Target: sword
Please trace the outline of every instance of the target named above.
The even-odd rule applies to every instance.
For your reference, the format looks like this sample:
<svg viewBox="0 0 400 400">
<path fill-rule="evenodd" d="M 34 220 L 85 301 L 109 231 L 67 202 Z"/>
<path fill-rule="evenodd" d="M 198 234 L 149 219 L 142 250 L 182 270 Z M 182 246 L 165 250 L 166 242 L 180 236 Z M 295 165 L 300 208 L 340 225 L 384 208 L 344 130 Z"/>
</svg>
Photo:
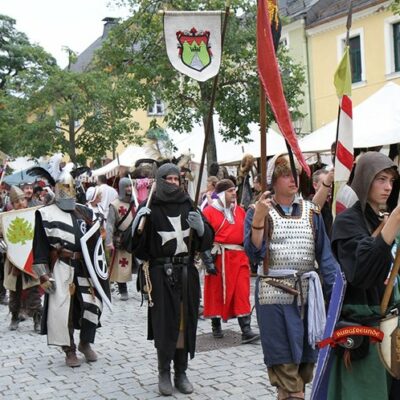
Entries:
<svg viewBox="0 0 400 400">
<path fill-rule="evenodd" d="M 130 181 L 132 190 L 132 198 L 135 204 L 136 210 L 139 206 L 139 204 L 136 193 L 136 188 L 134 186 L 133 181 L 131 177 L 131 174 L 128 174 L 128 177 Z"/>
<path fill-rule="evenodd" d="M 148 196 L 146 204 L 146 207 L 149 207 L 156 187 L 156 182 L 154 181 L 151 187 L 151 189 Z M 142 234 L 143 232 L 146 220 L 146 216 L 143 216 L 140 221 L 138 228 L 137 227 L 138 234 Z"/>
<path fill-rule="evenodd" d="M 264 281 L 266 282 L 266 283 L 272 286 L 280 289 L 290 294 L 295 295 L 299 295 L 300 293 L 301 292 L 297 290 L 291 286 L 284 283 L 283 282 L 272 279 L 268 279 Z"/>
</svg>

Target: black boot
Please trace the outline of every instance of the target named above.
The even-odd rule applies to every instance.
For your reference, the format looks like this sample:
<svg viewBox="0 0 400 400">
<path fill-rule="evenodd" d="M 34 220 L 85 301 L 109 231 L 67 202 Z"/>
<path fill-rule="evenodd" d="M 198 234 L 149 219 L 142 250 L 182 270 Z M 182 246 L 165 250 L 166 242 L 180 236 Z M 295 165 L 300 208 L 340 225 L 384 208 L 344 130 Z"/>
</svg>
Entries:
<svg viewBox="0 0 400 400">
<path fill-rule="evenodd" d="M 212 333 L 214 338 L 223 338 L 224 335 L 221 328 L 221 319 L 219 318 L 213 318 L 211 319 L 212 329 Z"/>
<path fill-rule="evenodd" d="M 183 394 L 191 394 L 193 391 L 193 387 L 186 375 L 186 372 L 188 364 L 188 355 L 185 349 L 178 349 L 175 351 L 174 362 L 174 369 L 175 373 L 174 380 L 175 387 Z"/>
<path fill-rule="evenodd" d="M 41 331 L 41 312 L 39 311 L 35 311 L 33 315 L 34 329 L 34 330 L 36 333 L 40 333 Z"/>
<path fill-rule="evenodd" d="M 0 280 L 0 304 L 3 305 L 8 305 L 7 294 L 7 292 L 3 285 L 3 283 L 1 279 Z M 2 264 L 0 264 L 0 268 L 2 268 Z"/>
<path fill-rule="evenodd" d="M 158 365 L 158 373 L 159 371 L 158 380 L 158 385 L 160 394 L 164 396 L 168 396 L 172 395 L 173 390 L 171 381 L 170 368 L 171 361 L 164 353 L 157 349 Z"/>
<path fill-rule="evenodd" d="M 120 300 L 123 301 L 127 301 L 129 298 L 128 294 L 127 283 L 125 282 L 118 282 L 118 288 L 120 295 Z"/>
<path fill-rule="evenodd" d="M 9 326 L 9 330 L 15 331 L 16 330 L 17 330 L 20 320 L 18 315 L 19 314 L 14 312 L 10 315 L 12 315 L 11 322 Z"/>
<path fill-rule="evenodd" d="M 242 332 L 242 344 L 251 343 L 259 339 L 259 334 L 256 333 L 252 331 L 250 323 L 251 323 L 251 317 L 250 315 L 242 317 L 238 317 L 238 321 Z"/>
</svg>

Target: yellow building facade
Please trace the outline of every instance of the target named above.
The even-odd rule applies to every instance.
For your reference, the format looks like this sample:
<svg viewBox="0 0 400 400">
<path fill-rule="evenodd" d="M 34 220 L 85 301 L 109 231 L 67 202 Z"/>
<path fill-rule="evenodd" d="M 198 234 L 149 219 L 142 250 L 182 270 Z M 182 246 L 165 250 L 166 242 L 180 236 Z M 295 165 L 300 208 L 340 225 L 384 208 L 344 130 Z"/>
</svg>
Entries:
<svg viewBox="0 0 400 400">
<path fill-rule="evenodd" d="M 155 119 L 158 126 L 165 128 L 164 117 L 166 113 L 166 107 L 161 99 L 154 99 L 154 103 L 149 105 L 147 109 L 140 109 L 132 111 L 132 120 L 136 122 L 139 125 L 138 136 L 143 136 L 144 142 L 154 146 L 156 142 L 145 137 L 148 132 L 151 124 Z M 85 71 L 90 65 L 95 56 L 95 52 L 100 48 L 107 37 L 111 29 L 118 24 L 118 19 L 112 18 L 104 18 L 103 34 L 91 44 L 81 53 L 70 67 L 71 71 L 79 73 Z M 114 151 L 109 151 L 103 156 L 104 160 L 112 160 L 117 154 L 121 154 L 129 144 L 123 144 L 119 142 Z"/>
<path fill-rule="evenodd" d="M 396 53 L 394 31 L 400 28 L 400 16 L 392 13 L 389 8 L 390 2 L 386 1 L 366 8 L 354 13 L 350 35 L 350 39 L 354 39 L 359 49 L 358 60 L 357 64 L 359 77 L 352 85 L 352 93 L 353 107 L 359 104 L 390 81 L 400 84 L 400 71 L 395 62 L 395 58 L 400 56 Z M 317 129 L 335 119 L 338 111 L 338 100 L 333 82 L 335 72 L 343 53 L 346 36 L 346 26 L 347 16 L 343 15 L 338 18 L 332 18 L 328 21 L 314 24 L 307 27 L 306 32 L 308 44 L 309 56 L 310 89 L 312 124 L 313 130 Z"/>
</svg>

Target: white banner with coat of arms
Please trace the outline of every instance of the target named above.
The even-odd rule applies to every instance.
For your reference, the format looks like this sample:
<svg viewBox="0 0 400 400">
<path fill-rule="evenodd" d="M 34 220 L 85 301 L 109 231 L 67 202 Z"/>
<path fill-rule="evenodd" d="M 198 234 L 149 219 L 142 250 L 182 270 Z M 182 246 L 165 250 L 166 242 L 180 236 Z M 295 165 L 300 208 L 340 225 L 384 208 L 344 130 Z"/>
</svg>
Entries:
<svg viewBox="0 0 400 400">
<path fill-rule="evenodd" d="M 220 69 L 222 52 L 221 45 L 221 11 L 205 11 L 201 12 L 177 11 L 166 11 L 164 14 L 164 31 L 167 53 L 170 61 L 174 68 L 180 72 L 196 80 L 203 82 L 217 75 Z"/>
</svg>

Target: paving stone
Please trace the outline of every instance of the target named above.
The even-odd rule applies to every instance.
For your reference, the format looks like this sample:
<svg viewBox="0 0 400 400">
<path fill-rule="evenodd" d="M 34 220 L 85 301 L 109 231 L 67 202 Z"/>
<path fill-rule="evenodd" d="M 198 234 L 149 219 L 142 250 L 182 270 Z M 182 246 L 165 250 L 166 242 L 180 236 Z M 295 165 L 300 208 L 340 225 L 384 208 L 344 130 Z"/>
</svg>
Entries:
<svg viewBox="0 0 400 400">
<path fill-rule="evenodd" d="M 162 399 L 158 392 L 157 371 L 157 358 L 153 342 L 146 340 L 147 332 L 147 307 L 140 307 L 140 297 L 133 288 L 135 281 L 128 283 L 130 299 L 125 302 L 119 301 L 118 296 L 113 292 L 114 310 L 112 314 L 105 308 L 102 318 L 102 326 L 97 332 L 94 347 L 100 358 L 96 363 L 86 363 L 80 353 L 77 354 L 83 361 L 82 367 L 72 369 L 65 366 L 65 354 L 57 347 L 47 346 L 46 337 L 33 333 L 31 320 L 22 323 L 17 331 L 8 331 L 9 319 L 8 308 L 0 305 L 0 397 L 9 400 L 54 400 L 75 400 L 80 399 L 103 400 L 141 400 Z M 216 340 L 211 336 L 210 320 L 200 320 L 198 325 L 199 345 L 202 351 L 197 353 L 195 358 L 189 361 L 188 376 L 194 386 L 194 394 L 184 396 L 175 389 L 171 399 L 186 400 L 251 400 L 255 399 L 276 400 L 275 389 L 269 385 L 266 368 L 263 362 L 261 345 L 240 345 L 240 329 L 236 319 L 223 323 L 224 339 Z M 74 338 L 78 344 L 79 336 L 77 332 Z M 253 317 L 252 326 L 256 328 L 256 321 Z"/>
</svg>

